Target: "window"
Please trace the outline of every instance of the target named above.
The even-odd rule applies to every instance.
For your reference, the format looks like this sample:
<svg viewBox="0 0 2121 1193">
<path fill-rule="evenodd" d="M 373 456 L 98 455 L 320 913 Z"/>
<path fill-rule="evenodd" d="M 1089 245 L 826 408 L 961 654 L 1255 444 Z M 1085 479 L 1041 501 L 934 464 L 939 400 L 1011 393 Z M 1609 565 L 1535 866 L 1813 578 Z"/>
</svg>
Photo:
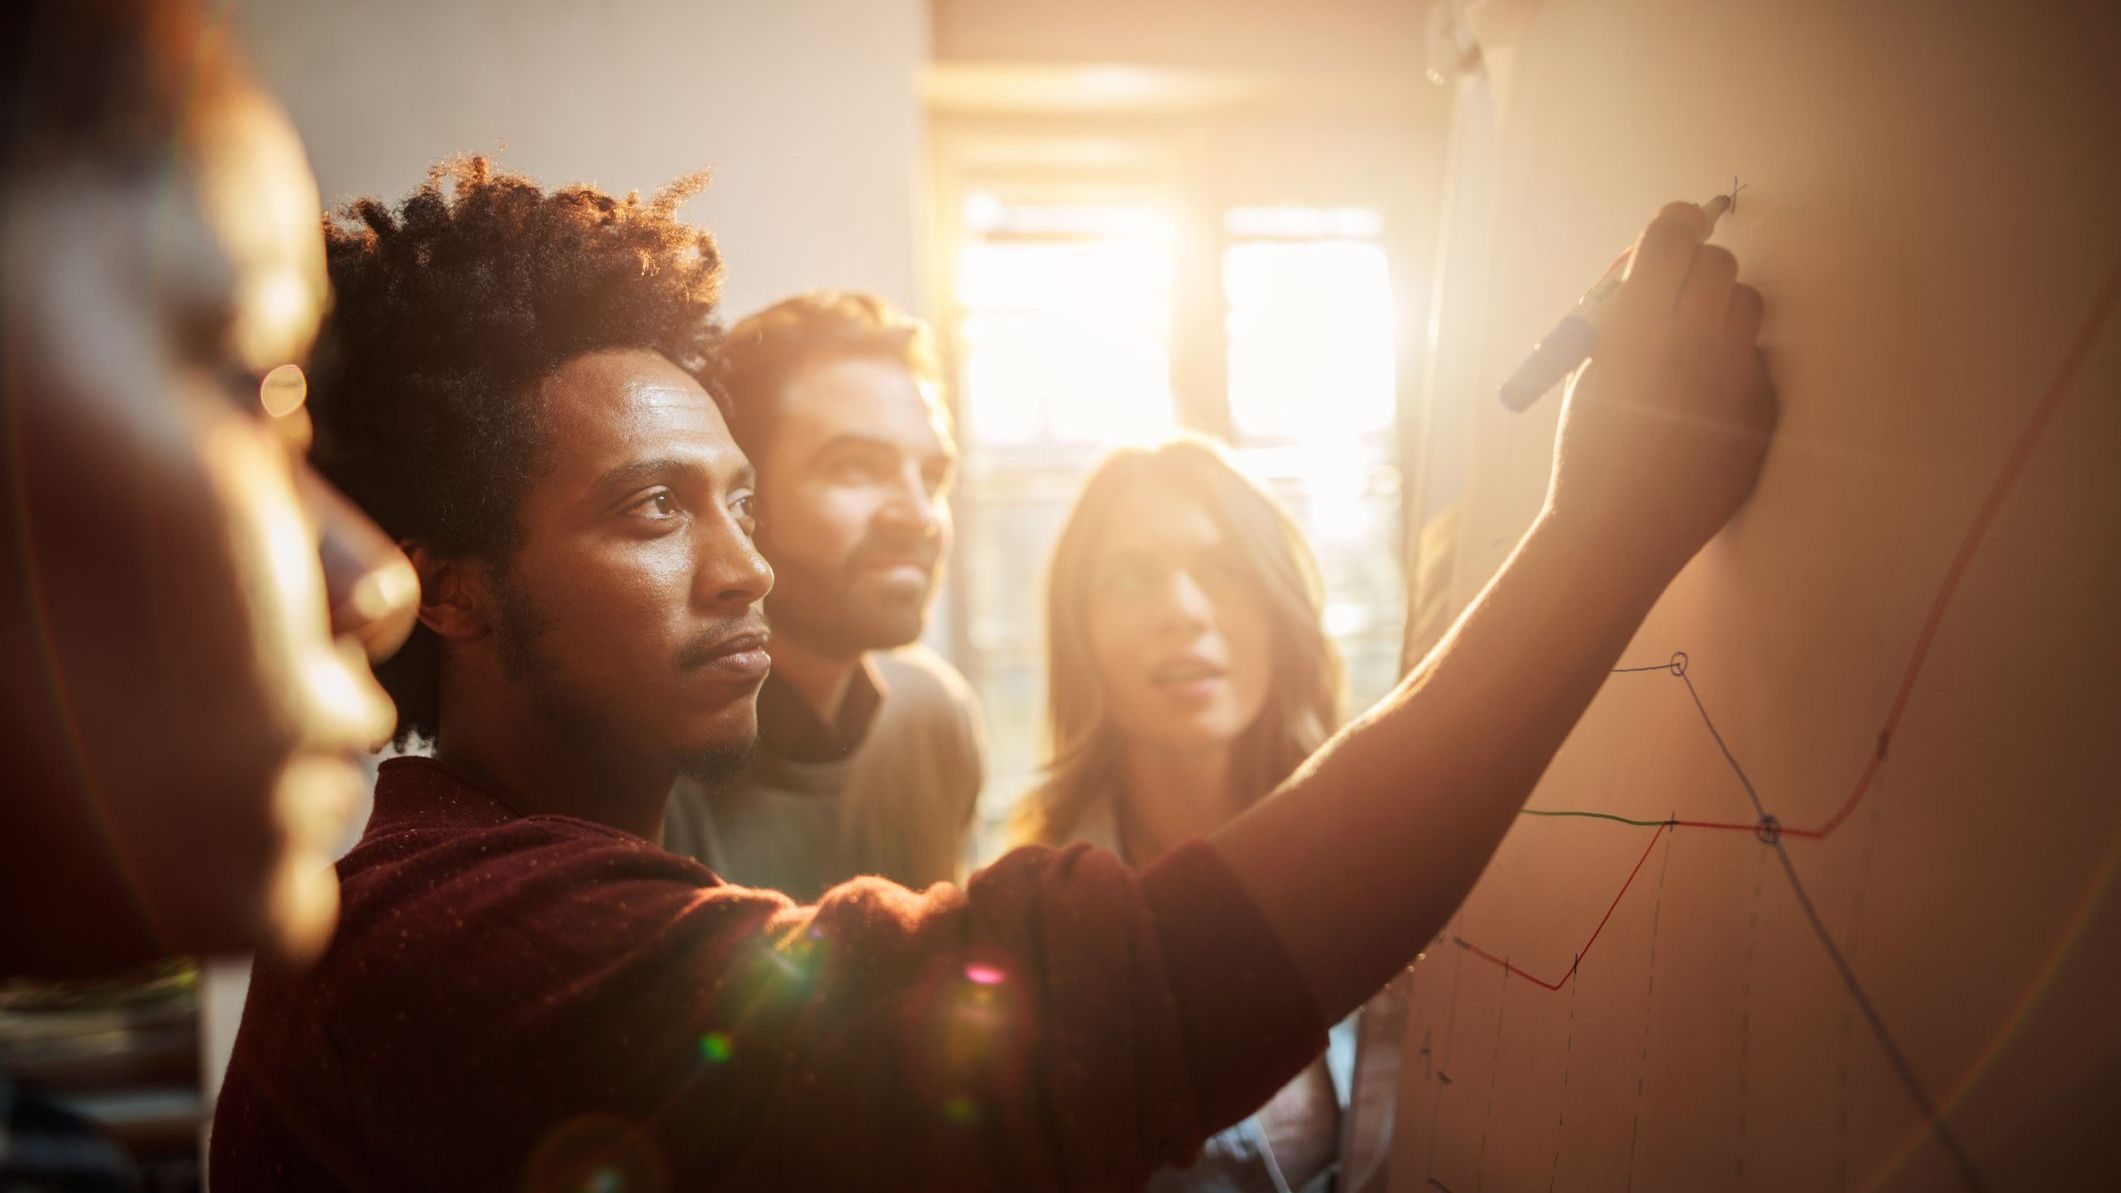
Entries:
<svg viewBox="0 0 2121 1193">
<path fill-rule="evenodd" d="M 1325 626 L 1348 663 L 1350 699 L 1357 708 L 1382 696 L 1397 679 L 1405 596 L 1398 541 L 1400 495 L 1394 433 L 1396 400 L 1395 317 L 1380 214 L 1365 208 L 1252 207 L 1227 210 L 1222 265 L 1228 411 L 1233 444 L 1254 475 L 1267 479 L 1302 525 L 1326 581 Z"/>
<path fill-rule="evenodd" d="M 1009 204 L 981 191 L 965 201 L 956 285 L 962 466 L 958 505 L 961 515 L 956 615 L 962 619 L 959 663 L 980 696 L 988 730 L 988 787 L 983 796 L 982 848 L 989 853 L 1001 840 L 1010 803 L 1032 784 L 1038 760 L 1045 698 L 1041 583 L 1049 550 L 1086 470 L 1113 445 L 1159 439 L 1178 428 L 1171 385 L 1174 248 L 1170 221 L 1149 205 L 1123 203 Z"/>
<path fill-rule="evenodd" d="M 963 407 L 969 440 L 987 449 L 1067 444 L 1100 446 L 1156 438 L 1175 426 L 1170 385 L 1170 299 L 1173 249 L 1169 224 L 1149 209 L 1117 206 L 1006 206 L 989 194 L 968 199 L 957 295 L 963 314 Z"/>
<path fill-rule="evenodd" d="M 992 186 L 972 178 L 950 210 L 954 247 L 945 337 L 954 352 L 963 465 L 957 503 L 961 528 L 950 610 L 957 661 L 982 701 L 990 739 L 980 850 L 990 857 L 1004 844 L 1009 808 L 1036 780 L 1044 726 L 1043 579 L 1052 543 L 1087 471 L 1112 447 L 1192 428 L 1226 436 L 1242 464 L 1288 506 L 1311 541 L 1327 586 L 1326 626 L 1348 661 L 1351 708 L 1363 707 L 1396 683 L 1404 599 L 1400 562 L 1396 320 L 1383 217 L 1375 206 L 1188 206 L 1157 181 L 1095 185 L 1005 177 Z"/>
<path fill-rule="evenodd" d="M 1232 239 L 1221 260 L 1226 305 L 1228 401 L 1233 428 L 1238 439 L 1270 441 L 1341 440 L 1390 431 L 1395 401 L 1393 309 L 1386 255 L 1377 239 L 1380 220 L 1374 211 L 1294 208 L 1240 208 L 1227 213 L 1224 221 Z"/>
</svg>

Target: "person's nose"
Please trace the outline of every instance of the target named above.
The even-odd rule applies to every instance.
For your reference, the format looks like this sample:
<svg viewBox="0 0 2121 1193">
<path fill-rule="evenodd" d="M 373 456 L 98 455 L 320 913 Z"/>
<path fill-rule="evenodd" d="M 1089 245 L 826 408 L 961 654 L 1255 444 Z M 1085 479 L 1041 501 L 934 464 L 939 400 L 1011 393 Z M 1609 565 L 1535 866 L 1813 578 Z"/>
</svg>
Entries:
<svg viewBox="0 0 2121 1193">
<path fill-rule="evenodd" d="M 702 521 L 701 564 L 696 573 L 696 596 L 711 608 L 726 614 L 740 611 L 764 599 L 774 586 L 775 576 L 770 565 L 758 551 L 752 539 L 731 519 Z"/>
<path fill-rule="evenodd" d="M 417 620 L 420 582 L 412 565 L 400 548 L 369 518 L 306 464 L 298 462 L 295 468 L 296 490 L 315 523 L 333 636 L 357 641 L 371 660 L 385 659 L 403 644 Z"/>
<path fill-rule="evenodd" d="M 1169 573 L 1159 593 L 1157 626 L 1166 635 L 1190 638 L 1213 625 L 1213 604 L 1207 593 L 1190 571 L 1184 568 L 1174 568 Z"/>
<path fill-rule="evenodd" d="M 908 461 L 901 470 L 879 515 L 884 523 L 902 535 L 923 540 L 934 538 L 941 533 L 944 514 L 940 495 L 932 491 L 917 461 Z"/>
</svg>

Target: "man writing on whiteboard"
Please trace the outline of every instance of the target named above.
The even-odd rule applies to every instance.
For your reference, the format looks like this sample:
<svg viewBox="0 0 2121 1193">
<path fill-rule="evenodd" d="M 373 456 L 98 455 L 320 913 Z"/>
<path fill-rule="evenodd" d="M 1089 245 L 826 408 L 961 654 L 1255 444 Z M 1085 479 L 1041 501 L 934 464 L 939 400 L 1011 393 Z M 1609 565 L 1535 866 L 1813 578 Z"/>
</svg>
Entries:
<svg viewBox="0 0 2121 1193">
<path fill-rule="evenodd" d="M 657 848 L 665 797 L 680 771 L 711 777 L 751 743 L 771 572 L 752 545 L 754 478 L 714 399 L 713 242 L 672 220 L 674 201 L 632 203 L 580 188 L 554 193 L 469 162 L 396 209 L 364 202 L 329 237 L 336 302 L 313 388 L 322 465 L 403 544 L 423 576 L 422 633 L 384 679 L 434 745 L 434 756 L 385 762 L 369 832 L 341 866 L 346 915 L 332 950 L 309 971 L 261 966 L 216 1119 L 217 1189 L 549 1187 L 1095 1189 L 1130 1188 L 1257 1104 L 1318 1054 L 1325 1030 L 1424 948 L 1474 882 L 1539 776 L 1664 586 L 1747 498 L 1766 454 L 1775 402 L 1755 347 L 1763 307 L 1693 204 L 1669 205 L 1647 227 L 1593 363 L 1566 402 L 1546 507 L 1492 583 L 1396 691 L 1340 734 L 1269 799 L 1136 873 L 1091 847 L 1018 850 L 966 882 L 916 893 L 869 878 L 832 887 L 812 906 L 723 883 L 710 870 Z"/>
</svg>

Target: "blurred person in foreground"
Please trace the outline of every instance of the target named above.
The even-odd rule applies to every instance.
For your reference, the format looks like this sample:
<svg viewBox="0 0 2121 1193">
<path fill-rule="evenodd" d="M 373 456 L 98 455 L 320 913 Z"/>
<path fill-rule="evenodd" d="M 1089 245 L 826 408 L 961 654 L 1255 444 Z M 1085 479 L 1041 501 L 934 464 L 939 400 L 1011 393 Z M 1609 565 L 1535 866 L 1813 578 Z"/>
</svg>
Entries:
<svg viewBox="0 0 2121 1193">
<path fill-rule="evenodd" d="M 1270 1097 L 1320 1055 L 1326 1030 L 1415 957 L 1471 887 L 1535 781 L 1666 584 L 1746 499 L 1765 455 L 1775 404 L 1754 344 L 1763 308 L 1696 206 L 1674 203 L 1647 226 L 1594 363 L 1567 398 L 1547 509 L 1453 631 L 1392 695 L 1313 755 L 1274 795 L 1137 871 L 1090 845 L 1021 848 L 957 885 L 916 892 L 870 877 L 834 886 L 812 905 L 733 885 L 657 844 L 674 779 L 725 777 L 756 736 L 755 697 L 769 664 L 760 609 L 774 578 L 755 546 L 757 483 L 716 399 L 718 257 L 710 237 L 673 219 L 683 187 L 646 202 L 575 186 L 549 193 L 474 159 L 443 170 L 401 204 L 355 203 L 327 234 L 334 306 L 314 379 L 320 465 L 407 547 L 422 581 L 421 630 L 382 673 L 407 734 L 432 739 L 433 755 L 384 762 L 366 835 L 340 866 L 345 911 L 329 952 L 309 970 L 259 966 L 214 1124 L 216 1189 L 725 1188 L 1109 1189 L 1134 1187 Z"/>
<path fill-rule="evenodd" d="M 958 878 L 982 779 L 982 734 L 977 707 L 960 674 L 918 643 L 952 538 L 947 495 L 958 458 L 927 326 L 868 294 L 817 290 L 784 300 L 732 326 L 722 356 L 731 434 L 758 472 L 758 549 L 776 574 L 765 604 L 772 668 L 758 694 L 758 743 L 741 776 L 713 787 L 681 779 L 666 815 L 663 843 L 735 884 L 774 889 L 806 902 L 848 878 L 874 874 L 915 889 Z"/>
<path fill-rule="evenodd" d="M 306 356 L 326 295 L 315 185 L 286 117 L 247 81 L 216 31 L 188 5 L 137 0 L 36 0 L 9 5 L 3 18 L 7 123 L 0 140 L 0 676 L 0 979 L 105 977 L 171 956 L 264 949 L 296 961 L 321 952 L 338 906 L 330 855 L 362 793 L 356 757 L 387 736 L 391 710 L 367 665 L 410 627 L 417 579 L 397 549 L 302 463 L 306 424 L 291 373 L 275 386 L 278 416 L 265 409 L 261 377 Z M 0 1074 L 0 1186 L 95 1187 L 124 1163 Z"/>
<path fill-rule="evenodd" d="M 1282 785 L 1340 723 L 1343 682 L 1339 654 L 1322 627 L 1324 589 L 1303 534 L 1283 508 L 1208 440 L 1188 437 L 1112 453 L 1089 476 L 1058 536 L 1048 574 L 1046 609 L 1049 756 L 1041 784 L 1019 800 L 1014 819 L 1020 840 L 1050 846 L 1087 841 L 1138 867 L 1191 840 L 1205 837 Z M 1191 1167 L 1160 1170 L 1148 1186 L 1159 1193 L 1275 1193 L 1328 1187 L 1333 1173 L 1354 1072 L 1353 1017 L 1331 1028 L 1326 1052 L 1241 1122 L 1210 1139 Z"/>
</svg>

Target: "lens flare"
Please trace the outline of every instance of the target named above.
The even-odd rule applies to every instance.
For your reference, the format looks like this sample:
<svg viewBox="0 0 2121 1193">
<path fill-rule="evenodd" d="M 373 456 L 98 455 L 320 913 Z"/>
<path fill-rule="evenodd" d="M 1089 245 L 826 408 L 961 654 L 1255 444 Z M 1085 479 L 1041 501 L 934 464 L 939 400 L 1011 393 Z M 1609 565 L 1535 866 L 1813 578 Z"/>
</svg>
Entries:
<svg viewBox="0 0 2121 1193">
<path fill-rule="evenodd" d="M 546 1134 L 532 1150 L 517 1188 L 528 1193 L 665 1193 L 670 1187 L 669 1172 L 657 1146 L 637 1125 L 609 1114 L 591 1114 L 565 1121 Z"/>
<path fill-rule="evenodd" d="M 306 376 L 298 365 L 287 363 L 275 367 L 266 374 L 260 384 L 260 402 L 266 413 L 274 418 L 286 417 L 302 407 L 307 395 Z"/>
</svg>

